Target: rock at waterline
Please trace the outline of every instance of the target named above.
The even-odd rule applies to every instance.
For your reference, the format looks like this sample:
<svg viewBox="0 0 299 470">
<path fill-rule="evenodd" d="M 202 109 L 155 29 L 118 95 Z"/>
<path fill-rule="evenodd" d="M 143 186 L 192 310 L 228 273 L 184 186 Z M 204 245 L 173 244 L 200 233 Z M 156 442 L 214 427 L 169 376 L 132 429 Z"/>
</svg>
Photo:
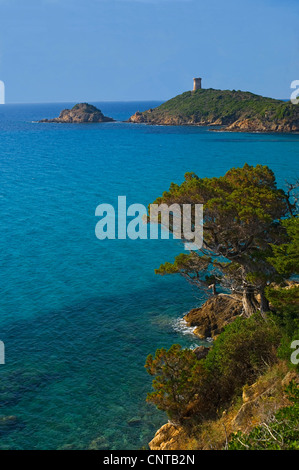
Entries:
<svg viewBox="0 0 299 470">
<path fill-rule="evenodd" d="M 58 118 L 48 119 L 43 119 L 38 122 L 42 123 L 90 123 L 111 122 L 115 120 L 111 118 L 106 116 L 98 109 L 94 106 L 87 103 L 80 103 L 75 105 L 72 109 L 66 109 L 62 110 Z"/>
</svg>

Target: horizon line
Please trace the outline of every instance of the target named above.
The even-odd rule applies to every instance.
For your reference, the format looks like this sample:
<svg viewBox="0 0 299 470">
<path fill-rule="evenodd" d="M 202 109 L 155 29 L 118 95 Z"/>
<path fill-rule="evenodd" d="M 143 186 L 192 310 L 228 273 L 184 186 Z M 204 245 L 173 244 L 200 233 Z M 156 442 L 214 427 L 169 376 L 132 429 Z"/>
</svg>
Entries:
<svg viewBox="0 0 299 470">
<path fill-rule="evenodd" d="M 122 102 L 126 103 L 133 102 L 154 102 L 167 101 L 167 99 L 137 99 L 133 100 L 96 100 L 80 101 L 76 100 L 60 101 L 48 101 L 26 102 L 8 102 L 1 104 L 4 105 L 10 105 L 21 104 L 19 105 L 26 104 L 53 104 L 76 103 L 86 103 L 91 102 L 100 103 L 98 102 L 105 103 L 117 103 Z"/>
</svg>

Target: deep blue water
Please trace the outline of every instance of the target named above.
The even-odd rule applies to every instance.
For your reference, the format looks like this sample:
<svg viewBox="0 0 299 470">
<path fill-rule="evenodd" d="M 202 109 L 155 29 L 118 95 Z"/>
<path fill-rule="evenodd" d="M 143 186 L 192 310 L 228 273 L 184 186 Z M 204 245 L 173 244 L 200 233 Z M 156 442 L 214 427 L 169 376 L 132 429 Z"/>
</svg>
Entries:
<svg viewBox="0 0 299 470">
<path fill-rule="evenodd" d="M 36 124 L 37 119 L 57 116 L 62 108 L 73 104 L 7 105 L 0 107 L 0 164 L 1 172 L 0 205 L 1 209 L 0 336 L 6 347 L 6 364 L 0 366 L 0 416 L 14 416 L 9 425 L 0 425 L 0 449 L 43 449 L 72 448 L 138 449 L 147 444 L 158 427 L 166 421 L 166 416 L 145 402 L 146 393 L 150 391 L 151 381 L 143 366 L 147 355 L 159 347 L 170 347 L 174 342 L 190 348 L 199 343 L 191 334 L 183 329 L 180 320 L 184 312 L 200 303 L 200 296 L 180 278 L 155 276 L 154 269 L 183 250 L 177 241 L 155 240 L 98 240 L 95 236 L 95 209 L 100 202 L 116 205 L 118 195 L 126 195 L 129 203 L 149 204 L 173 182 L 181 182 L 186 171 L 194 171 L 200 176 L 220 176 L 233 166 L 259 163 L 269 165 L 275 172 L 280 186 L 298 175 L 299 135 L 274 135 L 215 133 L 205 128 L 134 125 L 120 122 L 100 124 Z M 157 103 L 137 103 L 95 103 L 105 114 L 124 121 L 136 111 L 155 107 Z"/>
</svg>

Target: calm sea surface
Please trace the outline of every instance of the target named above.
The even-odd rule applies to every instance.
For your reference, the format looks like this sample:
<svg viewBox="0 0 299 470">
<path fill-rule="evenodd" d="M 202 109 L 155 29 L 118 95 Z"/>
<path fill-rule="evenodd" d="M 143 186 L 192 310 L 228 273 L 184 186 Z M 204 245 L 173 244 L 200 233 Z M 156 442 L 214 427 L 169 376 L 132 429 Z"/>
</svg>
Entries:
<svg viewBox="0 0 299 470">
<path fill-rule="evenodd" d="M 151 387 L 151 380 L 144 368 L 145 357 L 161 346 L 170 347 L 174 342 L 190 348 L 200 343 L 180 321 L 184 312 L 200 303 L 200 295 L 179 278 L 156 277 L 153 270 L 182 251 L 178 241 L 124 240 L 99 241 L 95 236 L 95 210 L 98 204 L 109 203 L 116 206 L 118 196 L 126 195 L 128 204 L 140 203 L 146 206 L 174 182 L 180 183 L 186 171 L 194 171 L 201 177 L 221 176 L 233 166 L 241 166 L 245 163 L 269 165 L 275 172 L 280 186 L 298 175 L 299 135 L 274 135 L 215 133 L 205 128 L 134 125 L 120 122 L 100 124 L 36 124 L 35 120 L 57 116 L 61 109 L 75 103 L 0 106 L 0 165 L 1 175 L 0 198 L 1 222 L 0 253 L 0 338 L 6 345 L 6 364 L 0 366 L 0 449 L 139 449 L 147 444 L 159 426 L 167 421 L 165 415 L 146 403 L 144 398 Z M 94 103 L 107 115 L 120 121 L 126 119 L 136 111 L 155 107 L 160 103 L 107 103 Z"/>
</svg>

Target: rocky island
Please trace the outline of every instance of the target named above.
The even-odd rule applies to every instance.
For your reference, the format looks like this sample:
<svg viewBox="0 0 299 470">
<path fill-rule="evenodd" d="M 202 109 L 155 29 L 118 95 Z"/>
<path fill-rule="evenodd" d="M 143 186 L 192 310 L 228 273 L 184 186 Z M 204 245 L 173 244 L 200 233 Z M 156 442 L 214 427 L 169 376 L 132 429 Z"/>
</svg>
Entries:
<svg viewBox="0 0 299 470">
<path fill-rule="evenodd" d="M 187 125 L 210 126 L 221 126 L 220 130 L 236 132 L 278 132 L 282 133 L 299 132 L 299 107 L 289 102 L 268 98 L 248 92 L 210 89 L 198 89 L 192 91 L 188 91 L 169 100 L 156 108 L 142 112 L 138 111 L 127 121 L 133 123 L 142 123 L 154 125 Z"/>
<path fill-rule="evenodd" d="M 62 110 L 58 118 L 48 119 L 43 119 L 38 122 L 45 123 L 90 123 L 111 122 L 115 120 L 104 115 L 99 109 L 94 106 L 87 103 L 80 103 L 75 105 L 72 109 L 66 109 Z"/>
</svg>

